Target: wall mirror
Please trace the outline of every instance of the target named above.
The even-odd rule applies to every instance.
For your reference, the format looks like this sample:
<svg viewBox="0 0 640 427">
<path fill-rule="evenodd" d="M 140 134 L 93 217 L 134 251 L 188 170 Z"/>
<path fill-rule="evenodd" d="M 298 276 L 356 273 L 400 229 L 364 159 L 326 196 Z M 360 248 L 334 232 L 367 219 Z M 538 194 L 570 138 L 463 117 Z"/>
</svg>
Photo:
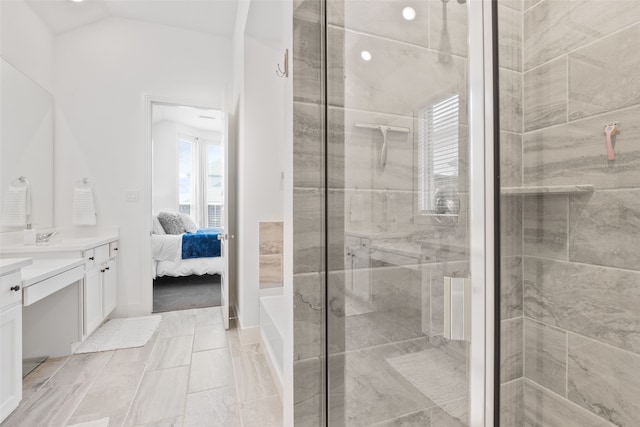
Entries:
<svg viewBox="0 0 640 427">
<path fill-rule="evenodd" d="M 54 147 L 53 126 L 54 107 L 52 95 L 3 59 L 0 59 L 0 232 L 14 231 L 23 229 L 28 221 L 26 217 L 23 225 L 15 218 L 23 215 L 16 215 L 17 209 L 7 207 L 10 203 L 15 202 L 15 198 L 9 194 L 11 188 L 15 186 L 20 176 L 29 180 L 31 196 L 31 214 L 30 221 L 34 229 L 53 227 L 53 151 Z"/>
</svg>

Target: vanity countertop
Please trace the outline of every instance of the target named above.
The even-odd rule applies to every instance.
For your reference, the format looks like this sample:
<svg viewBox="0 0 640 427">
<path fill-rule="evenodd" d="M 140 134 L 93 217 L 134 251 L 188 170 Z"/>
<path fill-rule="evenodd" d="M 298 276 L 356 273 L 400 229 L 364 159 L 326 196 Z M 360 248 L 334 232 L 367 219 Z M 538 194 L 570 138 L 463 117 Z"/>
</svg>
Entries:
<svg viewBox="0 0 640 427">
<path fill-rule="evenodd" d="M 0 259 L 0 275 L 4 275 L 28 266 L 34 262 L 31 258 L 6 258 L 4 259 Z"/>
<path fill-rule="evenodd" d="M 83 265 L 86 261 L 82 258 L 38 258 L 33 260 L 33 264 L 27 267 L 22 269 L 22 283 L 23 287 L 28 287 L 64 272 Z"/>
<path fill-rule="evenodd" d="M 119 235 L 115 233 L 113 234 L 108 234 L 92 237 L 64 237 L 54 240 L 48 244 L 40 245 L 26 245 L 22 244 L 8 245 L 0 247 L 0 254 L 32 254 L 58 252 L 62 252 L 83 251 L 115 241 L 119 239 Z"/>
</svg>

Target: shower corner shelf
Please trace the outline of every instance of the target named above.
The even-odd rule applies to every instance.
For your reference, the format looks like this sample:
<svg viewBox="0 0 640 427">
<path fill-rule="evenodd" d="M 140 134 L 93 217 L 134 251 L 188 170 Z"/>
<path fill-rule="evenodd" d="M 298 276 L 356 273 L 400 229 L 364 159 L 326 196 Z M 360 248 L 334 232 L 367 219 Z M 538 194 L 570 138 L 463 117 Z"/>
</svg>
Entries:
<svg viewBox="0 0 640 427">
<path fill-rule="evenodd" d="M 584 184 L 582 185 L 572 185 L 550 186 L 537 186 L 515 187 L 505 187 L 501 188 L 501 195 L 505 196 L 534 195 L 542 195 L 546 194 L 555 195 L 566 195 L 586 193 L 591 193 L 595 191 L 595 185 Z"/>
</svg>

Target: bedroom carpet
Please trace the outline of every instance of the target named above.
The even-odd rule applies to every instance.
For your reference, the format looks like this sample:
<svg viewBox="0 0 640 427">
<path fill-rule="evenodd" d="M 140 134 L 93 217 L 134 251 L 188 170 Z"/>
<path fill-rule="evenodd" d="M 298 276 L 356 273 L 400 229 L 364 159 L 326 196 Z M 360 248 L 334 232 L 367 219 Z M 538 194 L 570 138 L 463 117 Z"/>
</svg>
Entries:
<svg viewBox="0 0 640 427">
<path fill-rule="evenodd" d="M 153 281 L 153 313 L 200 308 L 221 306 L 221 287 L 219 275 L 205 275 L 201 276 L 173 277 L 160 277 Z"/>
</svg>

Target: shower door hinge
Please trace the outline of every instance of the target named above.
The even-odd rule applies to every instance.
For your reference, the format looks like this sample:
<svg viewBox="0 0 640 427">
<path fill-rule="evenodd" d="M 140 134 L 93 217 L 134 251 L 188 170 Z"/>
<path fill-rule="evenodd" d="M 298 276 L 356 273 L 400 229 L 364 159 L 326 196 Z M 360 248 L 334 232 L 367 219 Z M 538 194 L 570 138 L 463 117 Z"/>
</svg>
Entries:
<svg viewBox="0 0 640 427">
<path fill-rule="evenodd" d="M 471 283 L 470 278 L 462 278 L 444 277 L 444 338 L 454 341 L 471 341 Z"/>
</svg>

